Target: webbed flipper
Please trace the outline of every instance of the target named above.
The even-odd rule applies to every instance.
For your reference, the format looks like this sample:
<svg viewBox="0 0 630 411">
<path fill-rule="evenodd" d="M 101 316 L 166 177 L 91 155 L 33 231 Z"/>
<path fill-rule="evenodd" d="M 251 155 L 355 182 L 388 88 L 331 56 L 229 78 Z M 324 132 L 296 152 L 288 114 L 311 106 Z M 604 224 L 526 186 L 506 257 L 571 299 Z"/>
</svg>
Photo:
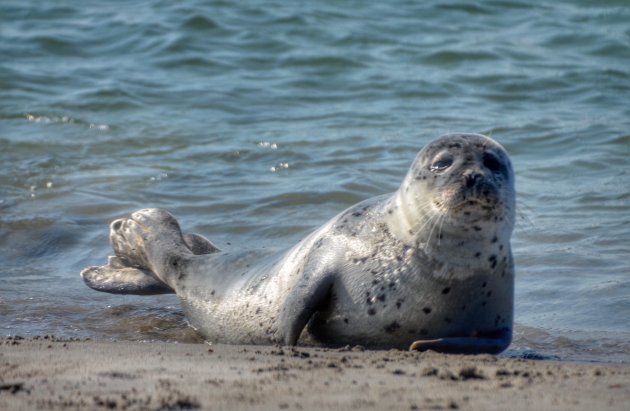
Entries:
<svg viewBox="0 0 630 411">
<path fill-rule="evenodd" d="M 188 233 L 183 236 L 184 241 L 187 247 L 196 255 L 208 254 L 220 251 L 220 249 L 207 239 L 200 234 L 192 233 Z"/>
<path fill-rule="evenodd" d="M 86 268 L 81 272 L 81 276 L 86 285 L 96 290 L 109 293 L 120 294 L 155 295 L 175 292 L 169 286 L 162 281 L 150 270 L 145 267 L 142 261 L 127 258 L 127 254 L 116 247 L 117 243 L 112 241 L 114 251 L 121 256 L 110 256 L 106 265 L 99 267 L 95 266 Z M 189 233 L 182 236 L 185 245 L 194 255 L 208 254 L 220 251 L 214 244 L 201 235 L 193 233 Z M 113 222 L 112 229 L 116 230 L 123 223 L 120 219 L 121 223 Z"/>
<path fill-rule="evenodd" d="M 424 351 L 431 350 L 444 353 L 473 354 L 480 354 L 484 353 L 497 354 L 503 351 L 510 345 L 512 338 L 512 333 L 511 329 L 505 328 L 499 332 L 476 337 L 453 337 L 425 340 L 419 340 L 412 343 L 409 349 L 411 351 Z"/>
<path fill-rule="evenodd" d="M 326 301 L 330 295 L 334 280 L 333 275 L 315 275 L 311 276 L 304 276 L 292 290 L 283 305 L 278 322 L 278 328 L 276 331 L 276 342 L 286 345 L 296 345 L 301 334 L 311 318 Z"/>
<path fill-rule="evenodd" d="M 142 268 L 130 266 L 126 265 L 124 261 L 117 257 L 110 256 L 107 265 L 99 267 L 88 267 L 81 272 L 81 276 L 83 280 L 89 287 L 99 291 L 117 294 L 153 295 L 160 294 L 173 293 L 174 291 L 160 280 L 151 272 Z"/>
</svg>

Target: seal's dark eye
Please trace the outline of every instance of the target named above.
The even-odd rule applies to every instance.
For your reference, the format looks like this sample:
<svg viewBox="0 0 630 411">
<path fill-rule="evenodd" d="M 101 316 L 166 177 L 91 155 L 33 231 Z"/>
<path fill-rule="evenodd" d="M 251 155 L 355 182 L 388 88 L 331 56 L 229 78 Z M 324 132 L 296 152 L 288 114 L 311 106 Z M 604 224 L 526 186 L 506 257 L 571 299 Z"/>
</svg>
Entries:
<svg viewBox="0 0 630 411">
<path fill-rule="evenodd" d="M 504 170 L 504 166 L 502 162 L 494 155 L 489 153 L 484 153 L 483 158 L 483 165 L 491 171 L 494 172 L 503 172 Z"/>
<path fill-rule="evenodd" d="M 441 157 L 435 161 L 431 164 L 430 169 L 433 172 L 437 172 L 445 170 L 447 168 L 452 165 L 453 161 L 452 157 Z"/>
</svg>

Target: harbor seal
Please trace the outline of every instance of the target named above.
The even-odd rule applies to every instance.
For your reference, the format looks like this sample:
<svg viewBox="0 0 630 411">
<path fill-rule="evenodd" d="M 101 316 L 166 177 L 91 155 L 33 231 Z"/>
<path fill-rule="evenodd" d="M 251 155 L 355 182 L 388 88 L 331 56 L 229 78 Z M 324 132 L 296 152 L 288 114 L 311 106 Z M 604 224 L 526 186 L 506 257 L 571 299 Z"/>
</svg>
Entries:
<svg viewBox="0 0 630 411">
<path fill-rule="evenodd" d="M 174 292 L 179 296 L 190 324 L 210 342 L 265 344 L 361 345 L 370 348 L 405 348 L 467 353 L 497 353 L 507 348 L 512 339 L 514 273 L 510 242 L 515 216 L 514 177 L 510 160 L 505 150 L 494 140 L 480 134 L 450 134 L 438 138 L 420 150 L 397 192 L 364 201 L 340 213 L 286 252 L 273 252 L 266 250 L 222 251 L 206 239 L 196 234 L 183 235 L 176 218 L 162 209 L 145 209 L 110 224 L 110 238 L 115 254 L 104 267 L 88 267 L 80 273 L 86 284 L 94 289 L 111 293 L 154 294 Z"/>
</svg>

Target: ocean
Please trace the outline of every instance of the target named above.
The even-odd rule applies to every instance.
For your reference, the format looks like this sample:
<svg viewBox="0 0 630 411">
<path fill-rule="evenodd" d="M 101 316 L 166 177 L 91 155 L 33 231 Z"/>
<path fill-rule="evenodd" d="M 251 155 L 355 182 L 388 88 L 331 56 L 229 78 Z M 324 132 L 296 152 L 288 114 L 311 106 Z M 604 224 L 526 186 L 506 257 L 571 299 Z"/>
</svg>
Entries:
<svg viewBox="0 0 630 411">
<path fill-rule="evenodd" d="M 71 338 L 202 342 L 187 324 L 176 296 L 120 296 L 95 292 L 83 285 L 78 273 L 86 266 L 103 264 L 110 253 L 108 223 L 142 207 L 162 207 L 176 215 L 185 230 L 202 233 L 222 248 L 289 247 L 330 218 L 358 201 L 396 190 L 418 150 L 437 136 L 453 131 L 489 134 L 507 148 L 515 167 L 518 213 L 513 245 L 516 267 L 515 339 L 506 356 L 572 361 L 630 362 L 630 8 L 626 1 L 394 1 L 384 2 L 340 1 L 297 2 L 267 1 L 137 0 L 128 2 L 4 0 L 0 3 L 0 335 L 54 335 Z"/>
</svg>

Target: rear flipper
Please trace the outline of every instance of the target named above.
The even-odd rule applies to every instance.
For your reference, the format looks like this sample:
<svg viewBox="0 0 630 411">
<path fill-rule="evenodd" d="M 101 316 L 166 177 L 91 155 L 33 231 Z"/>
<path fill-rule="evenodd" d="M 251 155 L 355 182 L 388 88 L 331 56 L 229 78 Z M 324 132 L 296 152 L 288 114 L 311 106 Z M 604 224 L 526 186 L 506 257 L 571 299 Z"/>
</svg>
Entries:
<svg viewBox="0 0 630 411">
<path fill-rule="evenodd" d="M 110 257 L 107 265 L 100 267 L 88 267 L 81 272 L 81 276 L 83 280 L 89 287 L 99 291 L 118 294 L 154 295 L 158 294 L 173 293 L 173 290 L 161 281 L 150 271 L 140 268 L 127 266 L 120 258 L 111 256 Z"/>
<path fill-rule="evenodd" d="M 175 292 L 170 287 L 163 282 L 151 271 L 143 267 L 132 265 L 120 257 L 109 256 L 107 265 L 100 267 L 88 267 L 81 272 L 81 276 L 86 285 L 96 290 L 109 293 L 120 294 L 153 295 L 171 293 Z M 208 254 L 215 252 L 220 251 L 216 246 L 202 236 L 197 234 L 187 234 L 182 237 L 186 245 L 195 255 Z"/>
<path fill-rule="evenodd" d="M 412 343 L 410 347 L 410 351 L 423 351 L 432 350 L 445 353 L 474 354 L 480 354 L 484 353 L 497 354 L 505 350 L 510 345 L 512 338 L 512 333 L 511 329 L 506 328 L 498 332 L 488 336 L 472 337 L 460 337 L 444 338 L 428 340 L 419 340 Z"/>
<path fill-rule="evenodd" d="M 195 255 L 210 254 L 221 250 L 207 239 L 201 235 L 194 233 L 188 233 L 183 236 L 184 241 L 186 245 Z"/>
</svg>

